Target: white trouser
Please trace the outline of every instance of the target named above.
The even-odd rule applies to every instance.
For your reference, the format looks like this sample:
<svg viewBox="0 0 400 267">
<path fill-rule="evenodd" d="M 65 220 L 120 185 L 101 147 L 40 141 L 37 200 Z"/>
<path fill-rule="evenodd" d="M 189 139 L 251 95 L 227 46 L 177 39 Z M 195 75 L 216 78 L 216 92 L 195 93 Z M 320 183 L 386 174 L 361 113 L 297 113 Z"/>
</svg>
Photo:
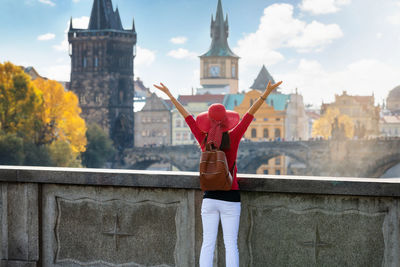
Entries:
<svg viewBox="0 0 400 267">
<path fill-rule="evenodd" d="M 241 202 L 233 202 L 204 198 L 202 205 L 201 212 L 203 228 L 203 241 L 200 256 L 200 267 L 213 267 L 213 262 L 214 250 L 218 231 L 219 221 L 221 217 L 225 248 L 226 262 L 226 266 L 233 267 L 239 267 L 239 256 L 237 244 L 237 240 L 240 217 L 241 206 Z"/>
</svg>

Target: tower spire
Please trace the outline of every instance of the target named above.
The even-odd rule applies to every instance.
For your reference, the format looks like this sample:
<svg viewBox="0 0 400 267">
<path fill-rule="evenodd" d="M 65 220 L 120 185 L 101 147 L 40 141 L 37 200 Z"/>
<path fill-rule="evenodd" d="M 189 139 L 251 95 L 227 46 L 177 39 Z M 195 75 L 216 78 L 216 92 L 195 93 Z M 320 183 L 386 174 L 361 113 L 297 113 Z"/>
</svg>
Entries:
<svg viewBox="0 0 400 267">
<path fill-rule="evenodd" d="M 227 39 L 229 31 L 228 18 L 227 16 L 225 22 L 224 20 L 223 9 L 221 0 L 218 0 L 217 9 L 215 20 L 213 18 L 213 14 L 211 17 L 211 34 L 212 41 L 211 46 L 208 52 L 201 56 L 222 56 L 239 57 L 233 53 L 229 47 Z"/>
<path fill-rule="evenodd" d="M 72 17 L 71 15 L 70 21 L 70 25 L 69 29 L 70 31 L 73 30 L 73 22 Z"/>
<path fill-rule="evenodd" d="M 90 19 L 89 24 L 89 30 L 102 30 L 106 29 L 123 30 L 118 8 L 114 12 L 113 9 L 111 0 L 94 0 Z"/>
<path fill-rule="evenodd" d="M 134 19 L 133 17 L 132 28 L 132 32 L 136 32 L 135 28 L 135 24 Z"/>
</svg>

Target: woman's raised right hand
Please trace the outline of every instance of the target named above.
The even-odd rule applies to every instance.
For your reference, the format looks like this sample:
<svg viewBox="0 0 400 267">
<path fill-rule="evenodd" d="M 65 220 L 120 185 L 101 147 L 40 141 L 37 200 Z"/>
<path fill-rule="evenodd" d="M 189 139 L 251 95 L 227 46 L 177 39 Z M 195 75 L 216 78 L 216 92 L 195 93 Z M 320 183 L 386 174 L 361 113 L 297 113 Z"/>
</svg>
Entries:
<svg viewBox="0 0 400 267">
<path fill-rule="evenodd" d="M 170 92 L 168 88 L 162 83 L 160 83 L 160 85 L 153 84 L 153 86 L 157 88 L 169 96 L 170 94 Z"/>
</svg>

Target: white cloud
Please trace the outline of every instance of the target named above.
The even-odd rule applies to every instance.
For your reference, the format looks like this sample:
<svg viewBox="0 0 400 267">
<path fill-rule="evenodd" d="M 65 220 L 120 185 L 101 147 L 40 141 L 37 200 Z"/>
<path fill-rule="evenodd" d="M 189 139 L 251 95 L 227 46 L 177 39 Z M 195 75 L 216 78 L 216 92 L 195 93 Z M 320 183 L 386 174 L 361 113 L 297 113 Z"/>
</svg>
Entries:
<svg viewBox="0 0 400 267">
<path fill-rule="evenodd" d="M 400 12 L 396 13 L 398 14 L 391 15 L 386 17 L 386 21 L 391 24 L 396 25 L 400 25 Z"/>
<path fill-rule="evenodd" d="M 341 6 L 347 5 L 350 4 L 351 0 L 303 0 L 301 4 L 299 6 L 301 10 L 310 12 L 313 14 L 323 14 L 334 13 L 339 11 Z"/>
<path fill-rule="evenodd" d="M 170 42 L 176 44 L 182 44 L 186 43 L 187 39 L 186 37 L 182 36 L 177 36 L 179 37 L 174 37 L 170 39 Z"/>
<path fill-rule="evenodd" d="M 383 36 L 384 35 L 380 32 L 376 34 L 376 38 L 379 39 L 381 39 Z"/>
<path fill-rule="evenodd" d="M 50 79 L 60 81 L 69 81 L 70 79 L 70 65 L 68 64 L 64 64 L 66 65 L 57 65 L 51 66 L 46 68 L 40 72 L 41 75 Z"/>
<path fill-rule="evenodd" d="M 136 55 L 134 63 L 135 66 L 147 66 L 151 65 L 154 61 L 156 57 L 156 51 L 154 51 L 137 46 L 136 51 Z"/>
<path fill-rule="evenodd" d="M 168 54 L 168 56 L 178 59 L 185 59 L 183 58 L 192 59 L 196 59 L 198 58 L 196 53 L 188 51 L 187 49 L 180 48 L 178 49 L 169 51 Z"/>
<path fill-rule="evenodd" d="M 53 1 L 49 0 L 40 0 L 38 1 L 44 4 L 50 5 L 51 6 L 55 6 L 55 3 Z"/>
<path fill-rule="evenodd" d="M 41 35 L 37 37 L 37 40 L 44 41 L 51 40 L 55 38 L 55 34 L 51 33 L 47 33 L 42 35 Z"/>
<path fill-rule="evenodd" d="M 319 51 L 335 39 L 340 38 L 343 34 L 339 26 L 335 24 L 328 25 L 315 21 L 308 24 L 300 19 L 294 18 L 293 10 L 293 6 L 289 4 L 274 4 L 264 9 L 264 13 L 260 20 L 260 23 L 256 32 L 248 34 L 238 41 L 237 45 L 234 49 L 235 53 L 241 57 L 241 70 L 244 71 L 249 67 L 254 66 L 260 67 L 264 64 L 272 65 L 283 60 L 284 56 L 276 50 L 280 48 L 287 47 L 295 48 L 298 52 L 304 52 Z"/>
<path fill-rule="evenodd" d="M 67 33 L 68 33 L 70 25 L 70 20 L 68 20 L 66 24 L 67 24 L 66 28 L 64 32 L 64 38 L 62 42 L 60 44 L 56 45 L 53 46 L 55 50 L 57 50 L 63 52 L 67 52 L 68 50 L 68 46 L 69 46 Z M 89 24 L 89 20 L 90 18 L 86 16 L 83 16 L 79 18 L 73 18 L 73 22 L 72 23 L 74 28 L 83 29 L 87 29 Z"/>
<path fill-rule="evenodd" d="M 388 92 L 396 86 L 400 84 L 398 77 L 400 70 L 375 59 L 363 59 L 349 64 L 340 70 L 332 71 L 326 71 L 319 62 L 302 59 L 299 64 L 296 70 L 286 73 L 276 75 L 279 79 L 285 81 L 281 88 L 286 88 L 285 92 L 291 92 L 297 87 L 304 97 L 306 103 L 311 103 L 318 106 L 323 101 L 327 103 L 334 101 L 334 94 L 340 94 L 344 91 L 351 95 L 372 95 L 373 91 L 376 103 L 380 103 L 382 99 L 386 99 Z M 380 79 L 377 77 L 385 77 Z"/>
<path fill-rule="evenodd" d="M 326 45 L 331 43 L 335 39 L 337 39 L 343 36 L 343 34 L 339 26 L 336 24 L 325 25 L 316 21 L 314 21 L 309 24 L 305 26 L 301 35 L 294 38 L 288 41 L 288 46 L 296 48 L 301 52 L 307 52 L 311 50 L 316 48 L 320 49 Z"/>
</svg>

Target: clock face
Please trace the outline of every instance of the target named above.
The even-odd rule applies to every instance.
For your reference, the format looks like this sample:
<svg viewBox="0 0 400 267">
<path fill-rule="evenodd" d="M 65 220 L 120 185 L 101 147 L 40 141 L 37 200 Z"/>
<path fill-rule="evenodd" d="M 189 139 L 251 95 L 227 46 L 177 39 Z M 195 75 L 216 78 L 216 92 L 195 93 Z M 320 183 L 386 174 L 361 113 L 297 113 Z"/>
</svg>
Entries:
<svg viewBox="0 0 400 267">
<path fill-rule="evenodd" d="M 218 66 L 211 66 L 210 69 L 210 73 L 211 77 L 219 77 L 220 75 L 220 67 Z"/>
</svg>

